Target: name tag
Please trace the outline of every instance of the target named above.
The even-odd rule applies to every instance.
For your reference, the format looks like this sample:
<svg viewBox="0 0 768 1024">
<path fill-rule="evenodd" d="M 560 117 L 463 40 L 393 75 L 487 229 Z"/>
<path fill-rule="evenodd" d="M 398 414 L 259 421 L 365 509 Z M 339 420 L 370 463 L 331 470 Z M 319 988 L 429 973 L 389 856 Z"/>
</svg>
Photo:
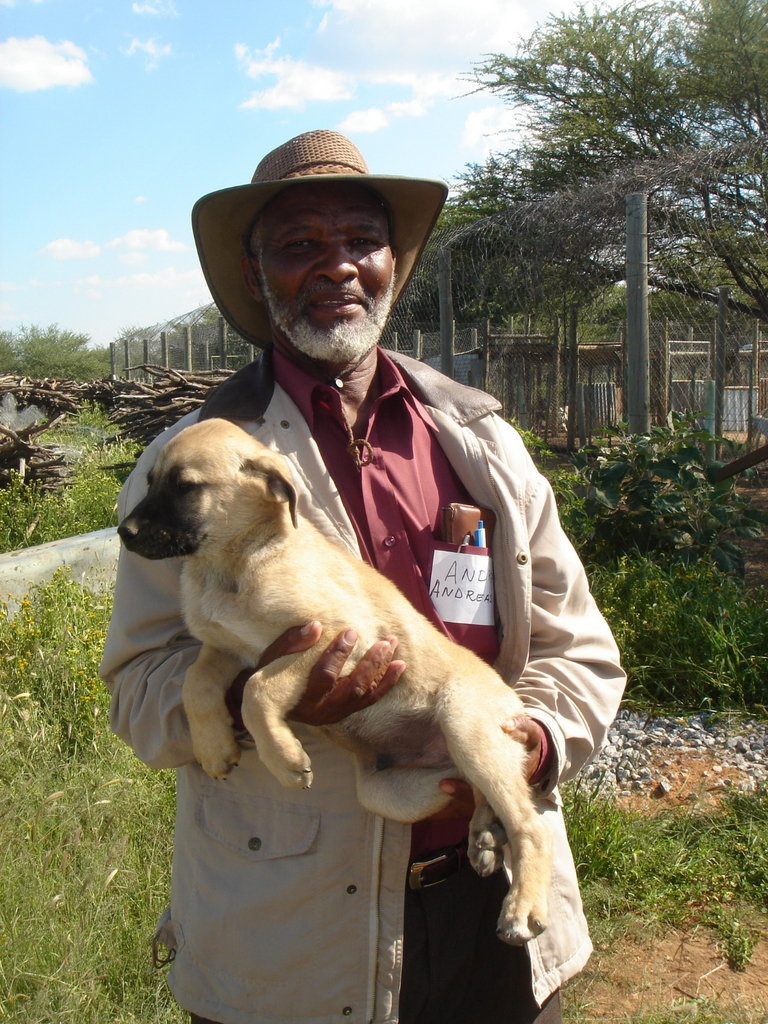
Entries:
<svg viewBox="0 0 768 1024">
<path fill-rule="evenodd" d="M 472 553 L 470 548 L 465 547 L 460 550 L 434 550 L 429 594 L 436 610 L 443 622 L 494 626 L 495 622 L 492 560 L 487 553 Z"/>
</svg>

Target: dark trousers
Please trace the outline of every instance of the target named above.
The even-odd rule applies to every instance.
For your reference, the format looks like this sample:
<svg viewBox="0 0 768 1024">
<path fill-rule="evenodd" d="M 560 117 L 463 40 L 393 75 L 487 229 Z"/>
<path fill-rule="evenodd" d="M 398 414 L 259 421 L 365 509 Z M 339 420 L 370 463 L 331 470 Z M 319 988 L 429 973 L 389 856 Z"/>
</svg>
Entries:
<svg viewBox="0 0 768 1024">
<path fill-rule="evenodd" d="M 481 879 L 467 864 L 461 870 L 440 884 L 420 891 L 405 890 L 404 960 L 400 999 L 400 1024 L 562 1024 L 559 993 L 555 993 L 541 1008 L 532 996 L 528 956 L 523 948 L 506 945 L 496 937 L 495 932 L 501 901 L 506 890 L 506 879 L 501 872 L 488 879 Z M 192 1014 L 192 1024 L 217 1024 Z"/>
</svg>

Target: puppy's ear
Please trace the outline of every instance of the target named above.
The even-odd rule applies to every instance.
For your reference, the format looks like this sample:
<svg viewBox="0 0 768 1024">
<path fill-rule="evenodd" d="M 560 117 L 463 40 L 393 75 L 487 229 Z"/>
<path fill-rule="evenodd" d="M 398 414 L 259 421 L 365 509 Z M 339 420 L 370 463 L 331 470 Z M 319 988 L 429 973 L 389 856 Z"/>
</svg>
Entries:
<svg viewBox="0 0 768 1024">
<path fill-rule="evenodd" d="M 274 496 L 278 502 L 288 502 L 291 518 L 294 528 L 298 528 L 297 517 L 297 497 L 295 489 L 288 479 L 275 472 L 271 472 L 266 474 L 267 483 L 270 491 Z"/>
<path fill-rule="evenodd" d="M 278 503 L 288 503 L 291 517 L 294 528 L 298 528 L 297 517 L 297 497 L 295 489 L 287 476 L 272 468 L 265 467 L 263 463 L 257 459 L 244 459 L 241 464 L 241 469 L 246 475 L 262 477 L 266 482 L 268 489 Z"/>
</svg>

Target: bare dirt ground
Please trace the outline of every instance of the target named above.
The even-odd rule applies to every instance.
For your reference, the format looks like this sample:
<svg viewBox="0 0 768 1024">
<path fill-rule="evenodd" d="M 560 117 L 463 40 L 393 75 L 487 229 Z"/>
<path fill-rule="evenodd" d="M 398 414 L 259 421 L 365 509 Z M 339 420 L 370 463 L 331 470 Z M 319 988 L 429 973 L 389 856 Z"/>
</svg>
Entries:
<svg viewBox="0 0 768 1024">
<path fill-rule="evenodd" d="M 626 1024 L 653 1021 L 693 1024 L 698 1019 L 707 1024 L 768 1024 L 768 935 L 762 935 L 746 970 L 731 969 L 714 936 L 703 929 L 650 935 L 638 924 L 637 929 L 599 944 L 585 971 L 566 988 L 564 995 L 566 1018 L 597 1024 Z M 704 756 L 669 764 L 660 762 L 658 774 L 676 779 L 670 792 L 661 798 L 650 792 L 628 798 L 632 805 L 651 815 L 661 809 L 696 801 L 702 805 L 715 804 L 724 790 L 722 779 L 738 783 L 738 772 L 727 767 L 714 772 L 715 756 Z M 741 541 L 747 560 L 745 583 L 746 588 L 768 587 L 768 533 L 763 538 Z M 762 469 L 758 485 L 738 486 L 754 506 L 768 513 L 768 469 Z M 659 757 L 670 758 L 668 750 Z"/>
</svg>

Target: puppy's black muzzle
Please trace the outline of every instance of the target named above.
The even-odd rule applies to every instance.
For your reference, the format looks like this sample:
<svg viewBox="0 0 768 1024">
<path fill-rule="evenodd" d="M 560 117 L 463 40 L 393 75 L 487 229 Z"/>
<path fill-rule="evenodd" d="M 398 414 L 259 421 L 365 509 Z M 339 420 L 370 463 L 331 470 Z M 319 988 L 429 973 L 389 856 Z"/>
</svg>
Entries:
<svg viewBox="0 0 768 1024">
<path fill-rule="evenodd" d="M 159 501 L 149 494 L 120 524 L 117 531 L 125 547 L 130 551 L 146 558 L 155 560 L 188 555 L 196 551 L 202 539 L 197 524 L 174 507 L 176 502 L 166 500 Z"/>
</svg>

